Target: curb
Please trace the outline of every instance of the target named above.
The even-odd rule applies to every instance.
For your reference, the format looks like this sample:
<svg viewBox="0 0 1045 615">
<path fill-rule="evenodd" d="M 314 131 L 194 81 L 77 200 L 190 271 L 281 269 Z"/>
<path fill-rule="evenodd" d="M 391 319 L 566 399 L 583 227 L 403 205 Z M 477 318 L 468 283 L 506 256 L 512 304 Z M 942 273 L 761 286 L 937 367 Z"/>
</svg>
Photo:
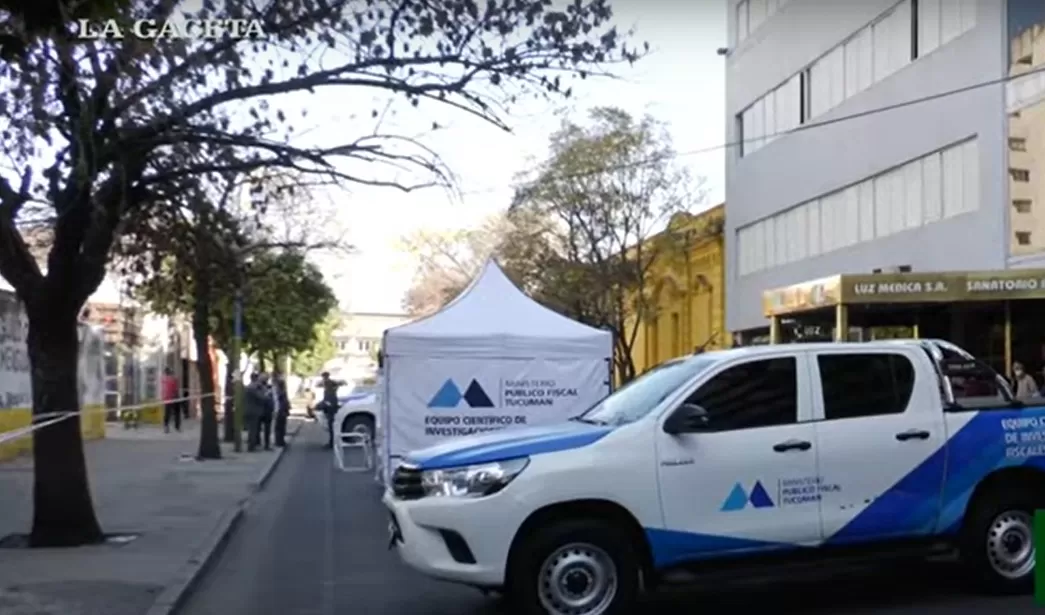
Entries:
<svg viewBox="0 0 1045 615">
<path fill-rule="evenodd" d="M 250 489 L 254 492 L 262 490 L 272 476 L 279 465 L 287 448 L 283 447 L 276 449 L 276 454 L 272 459 L 262 470 L 254 481 L 250 485 Z M 286 434 L 287 444 L 290 444 L 302 427 L 303 421 L 295 421 L 296 427 L 291 428 L 288 420 L 288 430 Z"/>
<path fill-rule="evenodd" d="M 252 494 L 242 499 L 233 507 L 223 513 L 216 526 L 211 532 L 203 546 L 179 571 L 173 582 L 168 584 L 154 602 L 145 615 L 173 615 L 182 606 L 220 554 L 237 528 L 254 494 L 262 490 L 275 471 L 287 448 L 279 448 L 271 461 L 264 467 L 256 480 L 251 482 L 248 486 Z M 287 429 L 288 445 L 298 433 L 303 425 L 303 421 L 296 421 L 296 427 Z"/>
<path fill-rule="evenodd" d="M 145 615 L 170 615 L 183 605 L 190 593 L 202 579 L 209 566 L 216 560 L 216 556 L 227 543 L 233 532 L 243 517 L 248 499 L 246 498 L 237 505 L 224 513 L 219 522 L 209 536 L 203 548 L 181 568 L 174 582 L 167 585 Z"/>
</svg>

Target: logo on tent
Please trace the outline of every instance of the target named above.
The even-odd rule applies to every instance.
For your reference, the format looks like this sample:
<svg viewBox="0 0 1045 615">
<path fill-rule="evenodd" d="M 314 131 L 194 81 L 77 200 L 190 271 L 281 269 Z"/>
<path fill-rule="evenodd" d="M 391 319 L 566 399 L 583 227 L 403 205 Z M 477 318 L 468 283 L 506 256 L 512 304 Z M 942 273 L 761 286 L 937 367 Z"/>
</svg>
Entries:
<svg viewBox="0 0 1045 615">
<path fill-rule="evenodd" d="M 732 490 L 722 504 L 721 511 L 728 512 L 743 510 L 749 506 L 756 508 L 771 508 L 775 506 L 774 503 L 760 481 L 756 481 L 749 494 L 739 482 L 735 484 Z"/>
<path fill-rule="evenodd" d="M 494 404 L 479 383 L 473 378 L 463 394 L 452 379 L 447 379 L 442 386 L 431 399 L 427 407 L 433 409 L 450 409 L 457 408 L 462 400 L 471 408 L 493 408 Z"/>
</svg>

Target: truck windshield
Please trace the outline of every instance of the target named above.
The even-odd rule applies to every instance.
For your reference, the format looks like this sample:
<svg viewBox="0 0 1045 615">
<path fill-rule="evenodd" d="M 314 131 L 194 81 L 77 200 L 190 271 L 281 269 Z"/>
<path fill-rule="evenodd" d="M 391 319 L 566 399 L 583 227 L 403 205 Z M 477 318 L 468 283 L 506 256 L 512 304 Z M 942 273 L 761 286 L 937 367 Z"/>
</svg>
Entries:
<svg viewBox="0 0 1045 615">
<path fill-rule="evenodd" d="M 673 360 L 663 363 L 622 387 L 573 420 L 602 425 L 620 426 L 634 422 L 644 417 L 652 411 L 665 399 L 680 387 L 715 363 L 717 359 L 704 355 Z"/>
</svg>

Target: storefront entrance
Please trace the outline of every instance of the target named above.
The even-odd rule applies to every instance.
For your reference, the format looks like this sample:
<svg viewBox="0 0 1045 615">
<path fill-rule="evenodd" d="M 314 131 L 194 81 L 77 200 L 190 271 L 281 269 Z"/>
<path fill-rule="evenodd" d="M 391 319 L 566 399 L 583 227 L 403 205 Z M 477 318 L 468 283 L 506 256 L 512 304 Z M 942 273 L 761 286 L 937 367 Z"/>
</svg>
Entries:
<svg viewBox="0 0 1045 615">
<path fill-rule="evenodd" d="M 962 346 L 1000 372 L 1008 374 L 1013 361 L 1019 361 L 1042 382 L 1045 368 L 1045 270 L 1011 270 L 996 272 L 899 273 L 893 274 L 839 275 L 764 292 L 764 312 L 770 320 L 769 341 L 773 343 L 812 341 L 861 341 L 892 338 L 941 338 Z"/>
</svg>

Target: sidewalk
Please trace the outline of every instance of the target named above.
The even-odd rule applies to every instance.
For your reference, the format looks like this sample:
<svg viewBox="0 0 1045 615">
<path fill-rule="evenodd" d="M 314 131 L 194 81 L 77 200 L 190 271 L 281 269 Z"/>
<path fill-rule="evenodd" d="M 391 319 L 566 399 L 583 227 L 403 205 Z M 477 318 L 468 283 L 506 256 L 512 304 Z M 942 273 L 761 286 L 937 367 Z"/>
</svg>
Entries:
<svg viewBox="0 0 1045 615">
<path fill-rule="evenodd" d="M 179 584 L 184 584 L 234 523 L 243 502 L 264 482 L 282 453 L 278 450 L 235 454 L 227 444 L 221 461 L 195 462 L 199 425 L 191 420 L 181 433 L 164 434 L 161 427 L 145 426 L 133 431 L 110 423 L 106 439 L 86 443 L 87 461 L 96 510 L 104 532 L 140 534 L 137 538 L 123 545 L 111 544 L 71 549 L 0 549 L 0 612 L 4 615 L 144 615 L 157 601 L 168 602 Z M 0 536 L 28 532 L 31 523 L 32 461 L 24 458 L 0 464 Z M 287 430 L 295 434 L 302 422 L 292 420 Z"/>
</svg>

